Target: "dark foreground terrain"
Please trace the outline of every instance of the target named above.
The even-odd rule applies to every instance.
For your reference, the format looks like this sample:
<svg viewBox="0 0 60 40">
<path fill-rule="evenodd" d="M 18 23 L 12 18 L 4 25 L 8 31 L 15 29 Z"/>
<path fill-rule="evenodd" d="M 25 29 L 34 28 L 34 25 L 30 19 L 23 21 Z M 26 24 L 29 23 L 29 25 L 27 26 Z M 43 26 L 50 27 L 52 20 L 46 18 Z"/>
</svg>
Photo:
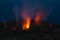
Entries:
<svg viewBox="0 0 60 40">
<path fill-rule="evenodd" d="M 60 26 L 58 25 L 50 25 L 50 28 L 48 25 L 50 24 L 46 23 L 45 24 L 44 26 L 40 26 L 42 27 L 40 28 L 35 27 L 37 28 L 30 28 L 32 29 L 28 31 L 18 30 L 12 30 L 4 28 L 2 24 L 2 26 L 0 26 L 0 40 L 60 40 Z"/>
</svg>

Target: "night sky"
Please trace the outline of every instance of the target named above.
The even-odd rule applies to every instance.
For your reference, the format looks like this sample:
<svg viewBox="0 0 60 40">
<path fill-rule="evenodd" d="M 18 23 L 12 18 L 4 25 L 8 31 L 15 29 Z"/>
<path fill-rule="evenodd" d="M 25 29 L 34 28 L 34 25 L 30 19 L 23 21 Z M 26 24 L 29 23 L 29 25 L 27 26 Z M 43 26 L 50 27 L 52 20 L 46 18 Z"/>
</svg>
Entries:
<svg viewBox="0 0 60 40">
<path fill-rule="evenodd" d="M 43 7 L 43 10 L 46 10 L 48 11 L 48 16 L 44 17 L 44 20 L 50 22 L 54 24 L 60 24 L 60 2 L 56 0 L 0 0 L 0 22 L 4 21 L 2 20 L 8 21 L 15 20 L 16 16 L 15 18 L 15 13 L 13 11 L 14 6 L 16 5 L 18 9 L 19 10 L 22 10 L 23 8 L 24 7 L 28 9 L 26 10 L 28 10 L 30 15 L 32 15 L 32 12 L 34 15 L 34 12 L 39 10 L 40 5 L 44 6 Z M 20 20 L 21 19 L 20 15 L 21 16 L 19 13 Z M 24 4 L 25 6 L 23 6 Z M 48 9 L 49 10 L 47 10 L 47 9 Z M 45 15 L 45 14 L 44 13 L 44 15 Z M 32 16 L 32 18 L 33 18 L 33 17 Z M 18 12 L 19 12 L 19 11 L 18 11 Z"/>
</svg>

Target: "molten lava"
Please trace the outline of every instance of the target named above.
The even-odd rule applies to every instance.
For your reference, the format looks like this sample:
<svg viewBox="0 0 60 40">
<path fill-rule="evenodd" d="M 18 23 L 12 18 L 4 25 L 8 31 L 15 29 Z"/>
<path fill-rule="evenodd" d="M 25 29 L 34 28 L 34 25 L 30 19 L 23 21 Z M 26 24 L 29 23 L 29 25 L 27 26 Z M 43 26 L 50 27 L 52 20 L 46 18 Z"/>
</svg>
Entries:
<svg viewBox="0 0 60 40">
<path fill-rule="evenodd" d="M 27 18 L 23 24 L 22 29 L 24 30 L 28 30 L 30 27 L 30 18 Z"/>
<path fill-rule="evenodd" d="M 22 25 L 22 29 L 25 30 L 29 30 L 30 26 L 31 16 L 30 18 L 29 12 L 25 9 L 24 8 L 21 12 L 22 20 L 24 21 Z"/>
</svg>

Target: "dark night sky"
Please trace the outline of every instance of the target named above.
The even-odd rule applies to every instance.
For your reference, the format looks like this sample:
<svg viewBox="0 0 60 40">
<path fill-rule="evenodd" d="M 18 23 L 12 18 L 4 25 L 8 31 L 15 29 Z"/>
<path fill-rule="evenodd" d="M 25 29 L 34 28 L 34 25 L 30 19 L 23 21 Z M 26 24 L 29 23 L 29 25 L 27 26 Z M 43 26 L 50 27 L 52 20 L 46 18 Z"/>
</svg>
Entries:
<svg viewBox="0 0 60 40">
<path fill-rule="evenodd" d="M 30 6 L 27 6 L 28 8 L 31 8 L 31 7 L 34 8 L 34 6 L 33 5 L 35 5 L 35 9 L 38 9 L 38 6 L 37 5 L 38 3 L 37 0 L 28 0 L 27 2 L 23 0 L 21 1 L 21 0 L 19 1 L 19 0 L 16 1 L 16 0 L 0 0 L 0 10 L 1 12 L 0 12 L 0 22 L 2 22 L 4 19 L 5 21 L 11 21 L 11 20 L 15 20 L 15 16 L 13 12 L 13 10 L 12 10 L 15 4 L 18 5 L 20 8 L 19 8 L 21 10 L 23 6 L 24 3 L 27 3 L 27 5 L 30 5 Z M 53 24 L 60 24 L 60 2 L 56 0 L 39 0 L 39 3 L 41 3 L 45 9 L 49 6 L 50 7 L 49 16 L 45 17 L 44 20 L 53 23 Z M 29 10 L 30 11 L 30 9 Z M 36 3 L 37 3 L 37 4 Z M 35 4 L 36 4 L 36 5 Z M 40 5 L 40 4 L 39 4 Z"/>
</svg>

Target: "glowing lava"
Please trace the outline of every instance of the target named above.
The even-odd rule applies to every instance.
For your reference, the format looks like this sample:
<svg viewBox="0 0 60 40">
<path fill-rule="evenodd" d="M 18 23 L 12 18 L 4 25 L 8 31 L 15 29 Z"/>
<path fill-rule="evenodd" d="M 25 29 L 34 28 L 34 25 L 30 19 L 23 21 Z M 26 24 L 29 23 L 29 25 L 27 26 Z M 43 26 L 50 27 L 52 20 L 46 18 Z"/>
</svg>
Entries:
<svg viewBox="0 0 60 40">
<path fill-rule="evenodd" d="M 27 18 L 23 24 L 22 28 L 24 29 L 22 30 L 28 30 L 30 27 L 30 18 Z"/>
</svg>

